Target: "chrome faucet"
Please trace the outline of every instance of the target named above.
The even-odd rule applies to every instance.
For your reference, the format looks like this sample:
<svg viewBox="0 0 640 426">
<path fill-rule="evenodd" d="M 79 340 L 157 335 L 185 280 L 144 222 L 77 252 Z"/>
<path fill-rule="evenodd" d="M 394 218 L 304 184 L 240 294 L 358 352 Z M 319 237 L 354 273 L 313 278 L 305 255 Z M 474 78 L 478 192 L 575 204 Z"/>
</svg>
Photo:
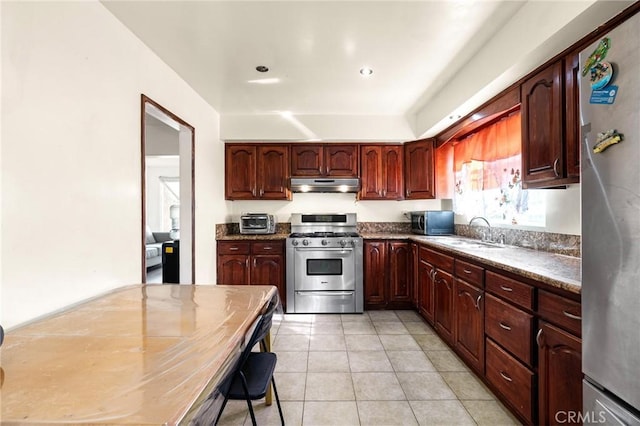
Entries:
<svg viewBox="0 0 640 426">
<path fill-rule="evenodd" d="M 469 222 L 469 226 L 471 226 L 473 222 L 477 220 L 481 220 L 484 221 L 489 229 L 489 239 L 491 235 L 491 226 L 488 220 L 485 218 L 481 216 L 474 216 Z M 487 238 L 483 230 L 481 234 L 482 235 L 481 239 L 484 241 L 488 239 Z"/>
</svg>

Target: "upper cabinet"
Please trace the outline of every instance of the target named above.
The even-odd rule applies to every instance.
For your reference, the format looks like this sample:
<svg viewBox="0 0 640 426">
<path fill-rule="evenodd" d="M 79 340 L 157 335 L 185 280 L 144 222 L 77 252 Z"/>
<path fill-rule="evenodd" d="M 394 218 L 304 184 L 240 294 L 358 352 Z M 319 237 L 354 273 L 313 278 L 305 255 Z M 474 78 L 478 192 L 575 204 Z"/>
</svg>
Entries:
<svg viewBox="0 0 640 426">
<path fill-rule="evenodd" d="M 428 199 L 435 198 L 434 169 L 434 139 L 427 139 L 411 142 L 404 144 L 404 173 L 405 195 L 405 199 Z"/>
<path fill-rule="evenodd" d="M 291 193 L 288 186 L 290 176 L 289 151 L 288 145 L 257 144 L 226 144 L 225 149 L 225 198 L 231 200 L 255 200 L 259 199 L 280 200 L 291 200 Z"/>
<path fill-rule="evenodd" d="M 578 87 L 577 74 L 579 66 L 577 52 L 553 63 L 528 79 L 521 85 L 522 141 L 523 181 L 526 188 L 544 188 L 561 186 L 579 181 L 579 138 L 578 115 Z"/>
<path fill-rule="evenodd" d="M 361 159 L 361 188 L 358 198 L 362 200 L 403 200 L 403 146 L 399 145 L 364 145 L 360 147 L 361 151 L 360 155 Z"/>
<path fill-rule="evenodd" d="M 357 145 L 349 144 L 293 144 L 291 147 L 291 175 L 295 177 L 358 177 L 358 157 L 359 151 Z"/>
</svg>

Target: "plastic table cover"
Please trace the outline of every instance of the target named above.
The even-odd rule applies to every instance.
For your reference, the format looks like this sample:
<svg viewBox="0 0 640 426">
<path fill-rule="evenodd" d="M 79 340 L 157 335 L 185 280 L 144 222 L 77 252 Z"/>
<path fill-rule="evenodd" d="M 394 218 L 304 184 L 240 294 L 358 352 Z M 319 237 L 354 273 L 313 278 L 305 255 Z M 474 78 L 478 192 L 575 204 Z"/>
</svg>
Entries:
<svg viewBox="0 0 640 426">
<path fill-rule="evenodd" d="M 156 285 L 134 285 L 115 290 L 6 333 L 4 345 L 0 349 L 0 363 L 2 378 L 0 393 L 0 421 L 6 423 L 177 424 L 196 413 L 198 405 L 224 376 L 234 361 L 247 333 L 267 302 L 278 295 L 274 286 Z"/>
</svg>

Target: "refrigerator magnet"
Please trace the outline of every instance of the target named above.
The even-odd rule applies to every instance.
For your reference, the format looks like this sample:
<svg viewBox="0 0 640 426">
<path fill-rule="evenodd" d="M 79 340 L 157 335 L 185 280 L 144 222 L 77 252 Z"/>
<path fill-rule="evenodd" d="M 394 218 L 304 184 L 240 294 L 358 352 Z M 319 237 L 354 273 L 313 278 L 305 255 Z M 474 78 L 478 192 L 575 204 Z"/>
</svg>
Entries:
<svg viewBox="0 0 640 426">
<path fill-rule="evenodd" d="M 616 130 L 612 129 L 607 131 L 597 134 L 596 144 L 594 145 L 592 149 L 594 153 L 601 153 L 612 145 L 620 143 L 623 139 L 623 135 L 619 133 Z"/>
<path fill-rule="evenodd" d="M 587 75 L 592 67 L 604 59 L 611 45 L 611 41 L 607 36 L 601 40 L 596 48 L 592 54 L 586 60 L 582 70 L 582 75 L 583 77 Z"/>
</svg>

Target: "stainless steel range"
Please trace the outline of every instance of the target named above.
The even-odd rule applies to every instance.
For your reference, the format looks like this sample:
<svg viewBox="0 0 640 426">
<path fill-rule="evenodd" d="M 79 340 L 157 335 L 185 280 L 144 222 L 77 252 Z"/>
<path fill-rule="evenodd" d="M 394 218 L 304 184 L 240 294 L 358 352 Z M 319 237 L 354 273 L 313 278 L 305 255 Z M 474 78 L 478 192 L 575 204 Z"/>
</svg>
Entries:
<svg viewBox="0 0 640 426">
<path fill-rule="evenodd" d="M 287 313 L 362 313 L 364 304 L 363 299 L 363 240 L 356 231 L 356 213 L 328 214 L 306 214 L 294 213 L 291 217 L 292 234 L 286 239 L 286 259 Z"/>
</svg>

